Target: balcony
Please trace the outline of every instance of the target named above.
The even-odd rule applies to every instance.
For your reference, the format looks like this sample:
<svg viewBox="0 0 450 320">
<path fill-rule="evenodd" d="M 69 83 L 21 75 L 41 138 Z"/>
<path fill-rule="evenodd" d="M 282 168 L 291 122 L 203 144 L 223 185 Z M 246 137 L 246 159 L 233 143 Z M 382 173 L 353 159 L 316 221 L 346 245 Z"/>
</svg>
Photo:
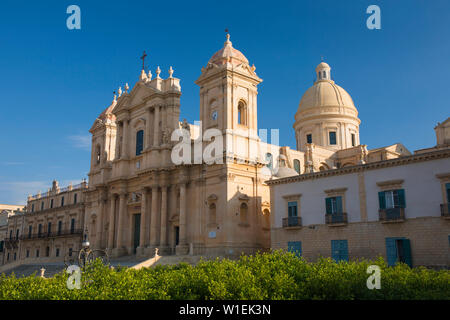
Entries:
<svg viewBox="0 0 450 320">
<path fill-rule="evenodd" d="M 18 248 L 18 244 L 19 240 L 15 238 L 9 238 L 4 240 L 4 244 L 5 248 L 10 249 Z"/>
<path fill-rule="evenodd" d="M 56 226 L 53 230 L 48 231 L 46 227 L 42 228 L 41 232 L 31 233 L 26 233 L 22 234 L 19 238 L 24 241 L 28 240 L 43 239 L 48 239 L 62 237 L 74 236 L 83 234 L 83 229 L 79 229 L 73 228 L 69 226 L 70 227 L 63 227 L 59 230 Z"/>
<path fill-rule="evenodd" d="M 335 214 L 326 214 L 325 217 L 326 224 L 330 226 L 339 226 L 346 225 L 348 222 L 347 213 L 337 213 Z"/>
<path fill-rule="evenodd" d="M 446 219 L 450 219 L 450 203 L 442 203 L 444 204 L 440 204 L 441 214 L 442 217 Z"/>
<path fill-rule="evenodd" d="M 379 209 L 379 220 L 384 223 L 397 222 L 403 222 L 405 219 L 405 208 L 400 208 L 399 207 L 395 208 Z"/>
<path fill-rule="evenodd" d="M 294 216 L 292 217 L 283 218 L 282 222 L 283 226 L 283 228 L 298 228 L 302 226 L 301 219 L 301 217 Z"/>
</svg>

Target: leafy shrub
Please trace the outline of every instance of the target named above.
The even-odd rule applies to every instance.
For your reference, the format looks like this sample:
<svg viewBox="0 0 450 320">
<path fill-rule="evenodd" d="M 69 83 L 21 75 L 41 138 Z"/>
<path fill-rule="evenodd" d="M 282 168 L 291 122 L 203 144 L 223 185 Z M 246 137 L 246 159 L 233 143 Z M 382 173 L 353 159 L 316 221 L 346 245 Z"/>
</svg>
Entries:
<svg viewBox="0 0 450 320">
<path fill-rule="evenodd" d="M 82 271 L 82 284 L 80 290 L 69 290 L 66 285 L 69 275 L 63 271 L 51 278 L 45 279 L 33 275 L 25 278 L 16 278 L 14 274 L 7 276 L 3 273 L 0 277 L 0 300 L 11 299 L 135 299 L 139 300 L 154 299 L 198 299 L 202 300 L 217 299 L 294 299 L 298 300 L 313 299 L 450 299 L 450 272 L 446 270 L 435 271 L 424 268 L 410 268 L 403 263 L 389 268 L 382 258 L 372 261 L 366 260 L 336 263 L 332 260 L 323 258 L 314 263 L 309 263 L 293 254 L 282 251 L 275 251 L 271 253 L 258 254 L 251 256 L 243 256 L 237 261 L 218 259 L 210 261 L 202 261 L 195 266 L 183 263 L 171 266 L 159 266 L 137 270 L 125 268 L 112 268 L 103 265 L 97 260 Z M 368 265 L 378 265 L 381 270 L 381 289 L 369 290 L 365 284 L 370 275 L 366 273 Z"/>
</svg>

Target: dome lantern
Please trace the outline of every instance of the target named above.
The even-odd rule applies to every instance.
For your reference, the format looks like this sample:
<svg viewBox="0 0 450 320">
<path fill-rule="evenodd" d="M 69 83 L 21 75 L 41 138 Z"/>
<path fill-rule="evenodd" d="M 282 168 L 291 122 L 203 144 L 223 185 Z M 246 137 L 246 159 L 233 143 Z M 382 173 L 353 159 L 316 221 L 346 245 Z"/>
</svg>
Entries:
<svg viewBox="0 0 450 320">
<path fill-rule="evenodd" d="M 317 77 L 316 81 L 327 80 L 331 80 L 331 70 L 330 66 L 326 63 L 325 62 L 321 62 L 316 68 L 316 71 Z"/>
</svg>

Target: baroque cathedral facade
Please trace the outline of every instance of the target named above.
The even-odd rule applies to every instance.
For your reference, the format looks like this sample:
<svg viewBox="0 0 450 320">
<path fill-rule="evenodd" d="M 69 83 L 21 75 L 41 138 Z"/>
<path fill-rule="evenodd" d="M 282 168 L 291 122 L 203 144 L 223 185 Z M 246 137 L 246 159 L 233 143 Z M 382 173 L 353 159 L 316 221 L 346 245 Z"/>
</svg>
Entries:
<svg viewBox="0 0 450 320">
<path fill-rule="evenodd" d="M 316 68 L 317 78 L 313 86 L 306 91 L 301 100 L 295 118 L 296 149 L 270 144 L 258 135 L 257 110 L 258 84 L 262 82 L 245 56 L 233 47 L 228 34 L 223 47 L 210 58 L 196 82 L 200 89 L 200 124 L 191 124 L 180 120 L 180 79 L 174 78 L 172 66 L 167 79 L 161 79 L 159 66 L 155 76 L 142 70 L 138 81 L 132 89 L 126 85 L 94 122 L 90 130 L 92 137 L 91 163 L 88 184 L 82 188 L 83 196 L 79 198 L 76 225 L 83 231 L 72 250 L 79 248 L 83 237 L 88 239 L 93 247 L 108 250 L 113 257 L 127 255 L 152 256 L 158 247 L 160 254 L 231 256 L 271 249 L 271 199 L 270 188 L 265 182 L 272 179 L 323 171 L 410 155 L 409 151 L 401 144 L 370 150 L 360 143 L 358 112 L 349 94 L 332 80 L 330 66 L 323 61 Z M 189 144 L 193 149 L 204 149 L 213 138 L 200 140 L 208 130 L 215 129 L 214 140 L 222 139 L 224 152 L 215 152 L 216 163 L 211 164 L 194 160 L 176 164 L 172 160 L 173 149 L 178 143 L 171 134 L 178 129 L 185 129 L 190 133 Z M 44 220 L 49 209 L 43 203 L 56 196 L 54 192 L 29 196 L 21 230 L 27 230 L 30 219 L 41 212 Z M 55 256 L 47 240 L 49 259 Z M 70 248 L 60 248 L 58 256 L 63 256 Z M 19 245 L 9 250 L 19 250 L 19 257 L 24 257 Z M 39 238 L 33 245 L 41 246 Z"/>
</svg>

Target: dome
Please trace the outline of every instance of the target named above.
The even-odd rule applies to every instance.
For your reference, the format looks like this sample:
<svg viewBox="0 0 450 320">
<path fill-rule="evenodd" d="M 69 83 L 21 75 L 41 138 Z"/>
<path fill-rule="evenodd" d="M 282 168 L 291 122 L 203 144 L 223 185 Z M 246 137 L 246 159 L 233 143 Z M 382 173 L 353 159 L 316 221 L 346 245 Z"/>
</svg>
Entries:
<svg viewBox="0 0 450 320">
<path fill-rule="evenodd" d="M 317 79 L 313 86 L 308 89 L 304 94 L 299 105 L 298 112 L 311 108 L 318 107 L 329 107 L 342 106 L 351 108 L 356 111 L 356 108 L 350 95 L 341 87 L 335 84 L 335 83 L 331 78 L 331 68 L 326 62 L 322 62 L 316 67 Z"/>
<path fill-rule="evenodd" d="M 279 167 L 275 175 L 278 178 L 283 178 L 288 177 L 295 176 L 299 175 L 298 172 L 291 168 L 287 167 Z"/>
<path fill-rule="evenodd" d="M 298 112 L 311 108 L 318 107 L 339 106 L 343 106 L 351 108 L 356 110 L 354 103 L 350 95 L 341 87 L 335 84 L 334 81 L 328 80 L 320 80 L 307 90 L 301 99 L 298 110 Z"/>
<path fill-rule="evenodd" d="M 213 63 L 217 65 L 223 65 L 228 62 L 234 65 L 238 65 L 244 63 L 249 64 L 248 59 L 238 50 L 232 47 L 231 41 L 229 39 L 231 35 L 227 34 L 227 40 L 224 44 L 224 47 L 214 54 L 209 61 L 209 63 Z"/>
</svg>

